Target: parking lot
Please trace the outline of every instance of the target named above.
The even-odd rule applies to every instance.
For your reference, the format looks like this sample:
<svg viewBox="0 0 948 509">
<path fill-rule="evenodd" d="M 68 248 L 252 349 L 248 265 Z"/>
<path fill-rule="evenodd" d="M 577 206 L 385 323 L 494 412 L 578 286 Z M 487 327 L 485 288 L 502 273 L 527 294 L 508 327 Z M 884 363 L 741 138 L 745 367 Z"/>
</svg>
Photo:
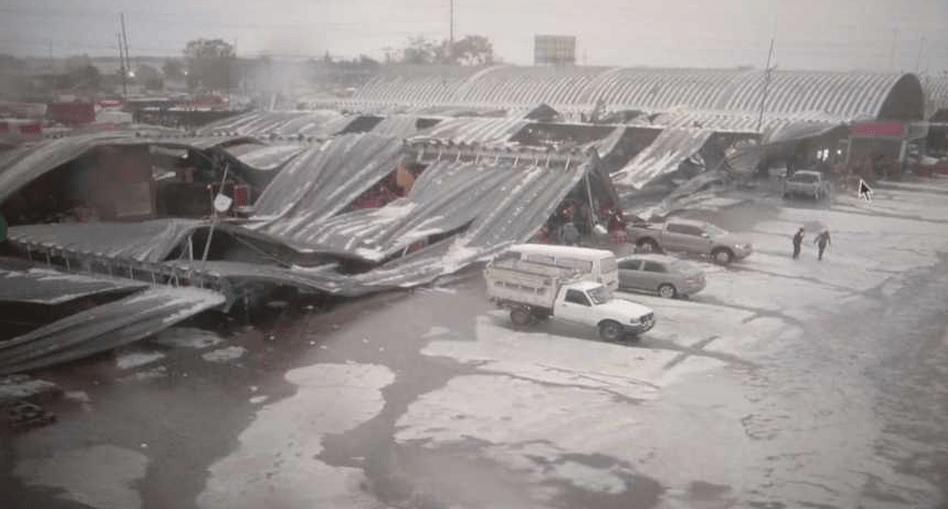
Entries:
<svg viewBox="0 0 948 509">
<path fill-rule="evenodd" d="M 118 360 L 140 359 L 124 368 L 109 360 L 74 368 L 56 381 L 81 395 L 59 407 L 60 424 L 32 432 L 3 447 L 1 488 L 14 494 L 14 507 L 199 507 L 203 508 L 422 507 L 704 508 L 742 507 L 940 507 L 948 493 L 948 318 L 943 311 L 948 281 L 948 185 L 930 182 L 877 188 L 871 203 L 852 196 L 836 196 L 819 203 L 783 200 L 776 194 L 746 195 L 729 207 L 690 213 L 753 238 L 755 253 L 725 268 L 697 259 L 707 272 L 708 288 L 686 301 L 641 294 L 618 294 L 656 310 L 657 326 L 634 343 L 605 343 L 592 332 L 553 321 L 529 330 L 513 330 L 505 313 L 490 307 L 477 271 L 410 293 L 387 294 L 344 305 L 331 314 L 280 317 L 270 327 L 197 341 L 194 330 L 120 354 Z M 819 223 L 832 231 L 832 242 L 823 261 L 817 261 L 812 231 L 808 231 L 801 260 L 791 260 L 791 236 L 801 225 L 811 230 Z M 96 477 L 80 475 L 95 466 Z"/>
</svg>

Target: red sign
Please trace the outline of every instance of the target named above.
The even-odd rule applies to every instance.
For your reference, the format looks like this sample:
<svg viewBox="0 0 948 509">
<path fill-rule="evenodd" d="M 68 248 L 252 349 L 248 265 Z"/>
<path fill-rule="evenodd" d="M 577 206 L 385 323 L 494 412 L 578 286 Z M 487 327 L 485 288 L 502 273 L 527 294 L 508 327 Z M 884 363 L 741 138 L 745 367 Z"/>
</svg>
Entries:
<svg viewBox="0 0 948 509">
<path fill-rule="evenodd" d="M 24 135 L 42 135 L 42 124 L 24 124 L 19 127 L 20 133 Z"/>
<path fill-rule="evenodd" d="M 94 122 L 95 118 L 95 106 L 93 103 L 73 102 L 66 102 L 62 103 L 52 103 L 48 105 L 47 116 L 49 119 L 69 125 L 86 124 Z"/>
<path fill-rule="evenodd" d="M 888 121 L 884 122 L 878 122 L 854 125 L 850 127 L 850 136 L 858 138 L 904 138 L 905 134 L 905 123 L 896 121 Z"/>
</svg>

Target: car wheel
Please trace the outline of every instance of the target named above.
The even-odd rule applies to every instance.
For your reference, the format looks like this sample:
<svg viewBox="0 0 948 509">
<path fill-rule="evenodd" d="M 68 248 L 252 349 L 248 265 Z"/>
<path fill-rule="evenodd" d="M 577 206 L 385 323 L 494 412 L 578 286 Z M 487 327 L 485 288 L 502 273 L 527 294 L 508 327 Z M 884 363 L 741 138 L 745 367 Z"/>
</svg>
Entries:
<svg viewBox="0 0 948 509">
<path fill-rule="evenodd" d="M 511 320 L 515 325 L 523 327 L 531 323 L 533 319 L 532 315 L 525 309 L 521 308 L 516 308 L 510 311 L 510 316 Z"/>
<path fill-rule="evenodd" d="M 621 324 L 612 320 L 607 320 L 599 324 L 599 335 L 603 340 L 610 341 L 618 341 L 623 335 L 623 329 Z"/>
<path fill-rule="evenodd" d="M 726 265 L 730 263 L 733 259 L 733 254 L 730 250 L 723 248 L 716 250 L 712 252 L 712 256 L 715 262 L 721 265 Z"/>
<path fill-rule="evenodd" d="M 643 253 L 655 253 L 659 252 L 659 247 L 656 241 L 652 239 L 643 239 L 637 243 L 637 247 L 639 247 Z"/>
<path fill-rule="evenodd" d="M 659 296 L 669 299 L 677 297 L 677 291 L 673 285 L 669 284 L 663 284 L 658 287 L 658 292 Z"/>
</svg>

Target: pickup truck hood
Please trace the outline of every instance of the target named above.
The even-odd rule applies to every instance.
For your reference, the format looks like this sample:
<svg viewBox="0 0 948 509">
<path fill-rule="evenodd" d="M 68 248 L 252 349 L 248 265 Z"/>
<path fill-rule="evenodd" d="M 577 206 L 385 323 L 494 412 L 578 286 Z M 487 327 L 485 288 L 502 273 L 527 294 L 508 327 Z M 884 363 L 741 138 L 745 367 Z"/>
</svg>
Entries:
<svg viewBox="0 0 948 509">
<path fill-rule="evenodd" d="M 597 306 L 597 310 L 618 316 L 624 316 L 637 319 L 643 316 L 653 312 L 653 310 L 645 306 L 621 299 L 613 299 L 605 303 Z"/>
</svg>

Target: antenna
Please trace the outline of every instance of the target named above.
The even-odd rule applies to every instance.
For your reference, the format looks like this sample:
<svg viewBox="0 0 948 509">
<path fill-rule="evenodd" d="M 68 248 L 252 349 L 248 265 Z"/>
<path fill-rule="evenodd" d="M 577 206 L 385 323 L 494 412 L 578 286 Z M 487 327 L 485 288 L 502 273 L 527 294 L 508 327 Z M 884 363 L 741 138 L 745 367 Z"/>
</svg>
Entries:
<svg viewBox="0 0 948 509">
<path fill-rule="evenodd" d="M 454 50 L 455 26 L 454 23 L 454 0 L 449 0 L 449 38 L 448 57 L 453 64 Z"/>
</svg>

